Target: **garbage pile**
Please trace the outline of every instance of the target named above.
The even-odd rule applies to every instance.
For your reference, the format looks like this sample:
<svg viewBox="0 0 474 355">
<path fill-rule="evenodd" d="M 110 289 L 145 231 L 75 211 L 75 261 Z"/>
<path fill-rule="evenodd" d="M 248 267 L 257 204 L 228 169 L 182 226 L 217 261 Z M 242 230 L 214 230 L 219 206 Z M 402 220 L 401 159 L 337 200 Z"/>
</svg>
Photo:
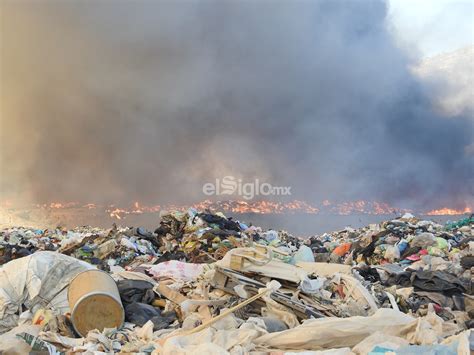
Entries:
<svg viewBox="0 0 474 355">
<path fill-rule="evenodd" d="M 358 229 L 351 228 L 306 238 L 298 238 L 284 231 L 266 230 L 234 220 L 223 215 L 191 209 L 186 212 L 163 213 L 159 227 L 154 231 L 138 228 L 114 226 L 109 230 L 87 227 L 71 229 L 39 230 L 19 227 L 0 230 L 0 331 L 0 354 L 15 354 L 36 351 L 52 354 L 67 353 L 216 354 L 292 354 L 299 351 L 308 354 L 468 354 L 474 349 L 473 321 L 474 216 L 442 225 L 406 214 L 396 219 Z"/>
</svg>

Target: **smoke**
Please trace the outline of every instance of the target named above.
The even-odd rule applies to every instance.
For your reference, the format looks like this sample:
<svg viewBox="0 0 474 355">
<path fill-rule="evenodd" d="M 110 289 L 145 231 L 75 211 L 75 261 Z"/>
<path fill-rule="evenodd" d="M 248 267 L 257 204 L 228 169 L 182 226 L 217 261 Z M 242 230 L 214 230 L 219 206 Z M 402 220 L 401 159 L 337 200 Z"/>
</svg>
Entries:
<svg viewBox="0 0 474 355">
<path fill-rule="evenodd" d="M 66 2 L 2 2 L 1 124 L 0 141 L 1 194 L 6 198 L 30 200 L 40 202 L 57 200 L 107 203 L 139 200 L 145 202 L 190 202 L 203 199 L 202 184 L 229 174 L 247 180 L 259 179 L 280 186 L 292 186 L 293 197 L 313 201 L 363 198 L 381 200 L 403 207 L 473 206 L 473 153 L 467 147 L 473 143 L 473 121 L 468 117 L 444 117 L 435 111 L 423 88 L 408 70 L 414 59 L 397 48 L 387 28 L 387 5 L 381 1 L 206 1 L 197 2 L 138 1 Z"/>
</svg>

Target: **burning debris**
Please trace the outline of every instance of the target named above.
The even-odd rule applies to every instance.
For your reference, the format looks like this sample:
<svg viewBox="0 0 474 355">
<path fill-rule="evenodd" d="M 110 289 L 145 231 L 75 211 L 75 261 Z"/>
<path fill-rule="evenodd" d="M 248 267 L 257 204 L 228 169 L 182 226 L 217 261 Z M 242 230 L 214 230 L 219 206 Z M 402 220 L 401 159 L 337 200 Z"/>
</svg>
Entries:
<svg viewBox="0 0 474 355">
<path fill-rule="evenodd" d="M 143 206 L 137 202 L 134 204 L 132 209 L 115 208 L 111 210 L 107 210 L 113 218 L 121 219 L 129 214 L 155 213 L 164 210 L 174 210 L 185 211 L 190 208 L 202 210 L 219 211 L 241 214 L 249 213 L 258 214 L 289 214 L 300 213 L 309 214 L 330 213 L 338 215 L 346 215 L 359 213 L 364 214 L 390 214 L 403 212 L 403 210 L 392 207 L 385 203 L 361 201 L 347 202 L 333 204 L 327 201 L 318 206 L 312 205 L 305 201 L 295 200 L 288 202 L 262 201 L 241 201 L 237 200 L 215 201 L 206 200 L 191 206 L 166 206 L 162 207 L 158 206 Z"/>
<path fill-rule="evenodd" d="M 425 214 L 432 216 L 452 215 L 458 215 L 474 213 L 472 209 L 468 207 L 463 208 L 465 209 L 455 210 L 457 209 L 443 208 L 429 211 Z"/>
<path fill-rule="evenodd" d="M 474 215 L 445 225 L 418 219 L 408 213 L 398 218 L 358 229 L 349 228 L 304 239 L 295 237 L 285 231 L 265 230 L 222 215 L 191 209 L 164 213 L 155 231 L 132 227 L 55 229 L 46 230 L 16 227 L 0 230 L 0 286 L 3 291 L 0 298 L 0 351 L 28 351 L 35 349 L 55 354 L 59 351 L 79 353 L 98 351 L 107 352 L 169 354 L 256 352 L 335 349 L 342 354 L 364 354 L 381 349 L 402 354 L 420 351 L 437 351 L 446 354 L 469 354 L 469 340 L 473 317 Z"/>
<path fill-rule="evenodd" d="M 221 211 L 235 215 L 240 215 L 242 219 L 253 218 L 269 227 L 275 226 L 275 218 L 281 216 L 279 228 L 289 228 L 302 235 L 315 232 L 314 227 L 319 232 L 329 229 L 338 228 L 337 221 L 343 225 L 354 225 L 361 226 L 365 223 L 379 222 L 383 218 L 388 218 L 405 213 L 415 213 L 422 216 L 440 216 L 442 223 L 450 216 L 454 217 L 473 212 L 471 207 L 466 207 L 462 209 L 442 208 L 434 210 L 424 210 L 416 211 L 395 207 L 383 202 L 359 200 L 355 201 L 337 202 L 324 200 L 319 203 L 310 203 L 306 201 L 296 200 L 284 202 L 265 200 L 255 201 L 229 200 L 217 201 L 205 200 L 191 205 L 173 205 L 167 204 L 149 205 L 136 201 L 128 206 L 114 205 L 104 205 L 93 203 L 65 202 L 55 202 L 31 205 L 16 205 L 4 202 L 0 204 L 0 226 L 29 225 L 48 228 L 60 225 L 71 227 L 86 224 L 106 227 L 115 221 L 122 223 L 143 225 L 151 228 L 161 213 L 172 210 L 185 212 L 190 208 L 214 212 Z M 304 228 L 299 229 L 294 226 L 300 218 L 308 220 L 312 216 L 318 216 L 318 220 L 313 218 L 311 223 L 299 222 Z M 337 216 L 351 216 L 354 218 L 342 219 Z"/>
</svg>

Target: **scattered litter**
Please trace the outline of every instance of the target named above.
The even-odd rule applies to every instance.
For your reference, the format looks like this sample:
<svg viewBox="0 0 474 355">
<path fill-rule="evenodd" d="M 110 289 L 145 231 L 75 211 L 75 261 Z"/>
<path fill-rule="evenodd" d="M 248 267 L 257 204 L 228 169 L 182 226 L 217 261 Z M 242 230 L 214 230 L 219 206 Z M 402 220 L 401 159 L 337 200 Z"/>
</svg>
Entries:
<svg viewBox="0 0 474 355">
<path fill-rule="evenodd" d="M 222 354 L 259 352 L 321 354 L 404 354 L 425 353 L 468 354 L 472 349 L 472 333 L 474 310 L 473 281 L 474 249 L 474 216 L 442 225 L 418 218 L 408 213 L 399 218 L 357 229 L 349 228 L 301 239 L 283 231 L 261 229 L 218 214 L 191 209 L 186 212 L 164 212 L 155 232 L 140 228 L 114 226 L 108 230 L 84 226 L 70 230 L 62 228 L 43 230 L 16 227 L 0 229 L 0 339 L 17 346 L 1 344 L 0 351 L 18 349 L 52 354 L 67 353 L 123 353 L 184 354 L 203 353 Z"/>
</svg>

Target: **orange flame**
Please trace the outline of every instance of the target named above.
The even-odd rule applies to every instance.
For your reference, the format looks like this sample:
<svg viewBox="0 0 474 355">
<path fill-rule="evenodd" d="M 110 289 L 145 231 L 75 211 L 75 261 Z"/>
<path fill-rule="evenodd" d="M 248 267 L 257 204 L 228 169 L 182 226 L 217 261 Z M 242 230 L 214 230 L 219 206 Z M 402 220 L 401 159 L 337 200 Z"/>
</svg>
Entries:
<svg viewBox="0 0 474 355">
<path fill-rule="evenodd" d="M 79 204 L 76 202 L 71 202 L 63 203 L 57 202 L 53 202 L 49 204 L 49 207 L 52 209 L 61 209 L 77 207 Z"/>
<path fill-rule="evenodd" d="M 426 215 L 434 216 L 447 215 L 459 215 L 473 213 L 473 212 L 472 208 L 467 207 L 463 209 L 465 210 L 459 210 L 447 208 L 443 208 L 435 210 L 432 210 L 426 213 Z"/>
<path fill-rule="evenodd" d="M 118 208 L 111 206 L 106 210 L 112 218 L 122 219 L 127 215 L 133 214 L 156 213 L 165 210 L 175 210 L 184 212 L 191 208 L 201 211 L 207 210 L 216 211 L 221 211 L 242 214 L 250 213 L 257 214 L 292 214 L 296 213 L 317 214 L 323 212 L 341 215 L 360 214 L 389 214 L 400 213 L 410 211 L 395 208 L 385 203 L 377 202 L 370 202 L 361 200 L 348 202 L 333 203 L 325 199 L 319 207 L 300 200 L 295 200 L 288 202 L 262 201 L 245 201 L 237 200 L 215 201 L 206 200 L 190 205 L 182 205 L 148 206 L 135 202 L 132 209 Z"/>
<path fill-rule="evenodd" d="M 96 204 L 92 203 L 87 203 L 89 204 L 86 204 L 82 206 L 83 208 L 92 209 L 96 209 L 98 206 Z"/>
<path fill-rule="evenodd" d="M 92 203 L 85 204 L 81 204 L 77 202 L 53 202 L 42 204 L 30 205 L 25 208 L 34 208 L 56 210 L 68 209 L 68 213 L 75 213 L 77 209 L 92 209 L 106 212 L 112 219 L 122 220 L 128 215 L 151 214 L 167 211 L 175 210 L 185 212 L 191 207 L 199 211 L 209 210 L 213 212 L 220 211 L 239 214 L 294 214 L 298 213 L 309 214 L 321 214 L 350 215 L 355 214 L 378 215 L 386 215 L 401 214 L 407 212 L 413 212 L 412 210 L 396 208 L 383 202 L 358 200 L 354 201 L 336 202 L 328 200 L 323 200 L 320 204 L 314 205 L 304 201 L 299 200 L 295 200 L 287 202 L 230 200 L 218 201 L 205 200 L 191 205 L 154 205 L 148 206 L 136 200 L 129 208 L 113 205 L 103 206 Z M 474 212 L 470 206 L 463 209 L 453 209 L 446 207 L 442 208 L 433 210 L 427 212 L 423 211 L 416 211 L 422 215 L 438 216 L 443 215 L 460 215 Z M 1 208 L 14 209 L 12 201 L 5 201 L 0 204 Z"/>
</svg>

